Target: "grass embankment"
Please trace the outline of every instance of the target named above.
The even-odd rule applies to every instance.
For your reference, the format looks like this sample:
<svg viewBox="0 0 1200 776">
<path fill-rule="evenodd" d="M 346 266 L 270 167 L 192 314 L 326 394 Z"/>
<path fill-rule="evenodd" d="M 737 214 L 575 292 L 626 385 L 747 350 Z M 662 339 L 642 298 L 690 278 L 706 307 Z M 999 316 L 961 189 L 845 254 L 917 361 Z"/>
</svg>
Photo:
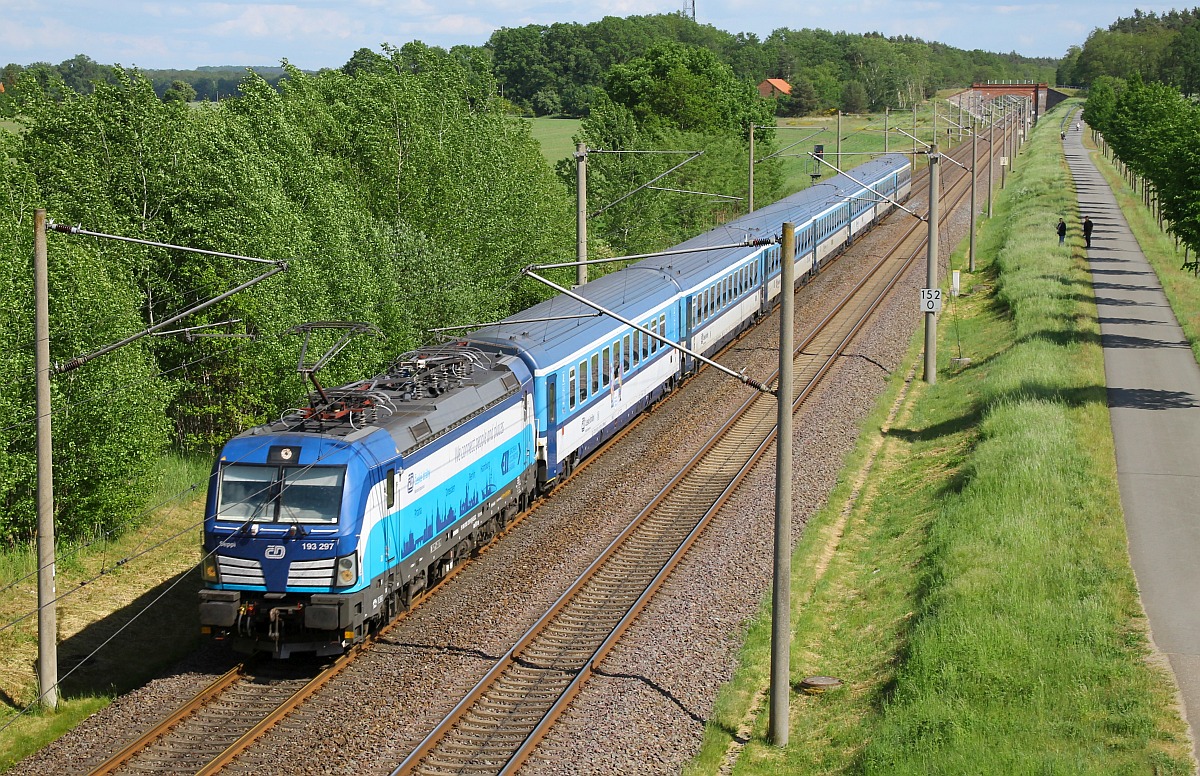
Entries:
<svg viewBox="0 0 1200 776">
<path fill-rule="evenodd" d="M 0 732 L 0 772 L 55 739 L 107 704 L 118 694 L 144 683 L 195 648 L 198 637 L 196 592 L 200 584 L 195 569 L 200 553 L 200 522 L 209 460 L 164 459 L 161 486 L 153 504 L 162 504 L 139 526 L 115 541 L 100 540 L 76 547 L 58 546 L 57 576 L 58 666 L 61 702 L 56 712 L 20 712 L 37 701 L 37 561 L 32 546 L 0 552 L 0 627 L 16 623 L 0 632 Z"/>
<path fill-rule="evenodd" d="M 865 429 L 889 428 L 865 434 L 827 508 L 810 521 L 794 556 L 792 682 L 810 675 L 836 675 L 846 684 L 822 695 L 792 695 L 789 747 L 778 749 L 767 744 L 764 689 L 769 673 L 769 612 L 751 624 L 740 670 L 718 700 L 701 753 L 689 773 L 715 773 L 738 735 L 748 738 L 734 769 L 735 774 L 939 773 L 978 774 L 1074 773 L 1193 773 L 1190 750 L 1167 669 L 1152 655 L 1127 551 L 1105 393 L 1102 355 L 1091 284 L 1077 236 L 1059 248 L 1052 228 L 1059 215 L 1077 212 L 1053 121 L 1041 123 L 977 241 L 978 274 L 964 279 L 965 293 L 940 316 L 939 381 L 934 387 L 899 374 Z M 916 364 L 921 343 L 914 341 L 908 361 Z M 950 363 L 960 352 L 970 364 Z"/>
</svg>

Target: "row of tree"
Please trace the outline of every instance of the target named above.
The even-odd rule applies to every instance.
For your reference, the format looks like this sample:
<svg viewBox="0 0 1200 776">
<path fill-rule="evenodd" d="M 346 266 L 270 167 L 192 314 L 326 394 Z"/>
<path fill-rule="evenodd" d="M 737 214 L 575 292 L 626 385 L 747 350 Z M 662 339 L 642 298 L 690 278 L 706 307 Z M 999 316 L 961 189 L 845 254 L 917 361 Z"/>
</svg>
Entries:
<svg viewBox="0 0 1200 776">
<path fill-rule="evenodd" d="M 206 451 L 239 431 L 304 402 L 306 389 L 296 372 L 300 340 L 285 333 L 300 322 L 327 320 L 364 320 L 379 327 L 383 337 L 357 341 L 322 374 L 326 385 L 377 373 L 391 358 L 429 339 L 429 329 L 497 320 L 545 296 L 543 286 L 520 279 L 519 269 L 533 262 L 568 259 L 574 254 L 574 169 L 550 170 L 525 122 L 507 113 L 488 60 L 477 51 L 451 53 L 414 43 L 375 55 L 353 69 L 305 73 L 290 67 L 277 88 L 252 72 L 241 81 L 238 97 L 198 106 L 162 100 L 145 76 L 116 67 L 84 93 L 26 71 L 6 90 L 20 128 L 0 134 L 0 247 L 11 258 L 2 271 L 12 292 L 0 298 L 0 541 L 25 541 L 34 526 L 32 212 L 42 206 L 58 223 L 83 224 L 88 231 L 286 262 L 290 269 L 183 322 L 249 337 L 189 339 L 178 336 L 144 338 L 54 379 L 57 520 L 64 537 L 119 528 L 141 512 L 155 461 L 168 445 Z M 771 115 L 755 91 L 709 51 L 670 44 L 615 68 L 584 130 L 590 147 L 611 150 L 703 150 L 701 158 L 661 184 L 678 189 L 742 193 L 748 123 L 768 123 Z M 263 272 L 263 265 L 148 245 L 50 234 L 52 358 L 61 363 L 126 336 Z M 602 154 L 591 164 L 592 255 L 619 255 L 662 248 L 728 216 L 705 197 L 644 191 L 613 207 L 605 207 L 678 160 L 664 155 Z M 686 88 L 689 100 L 675 102 L 663 84 Z M 772 173 L 765 169 L 757 183 L 769 192 Z"/>
<path fill-rule="evenodd" d="M 267 82 L 274 85 L 287 76 L 287 70 L 281 66 L 257 67 L 220 66 L 216 67 L 203 67 L 193 70 L 140 70 L 142 77 L 149 81 L 160 98 L 169 101 L 215 101 L 237 95 L 240 84 L 249 68 Z M 61 85 L 79 94 L 91 94 L 95 83 L 117 85 L 118 79 L 112 66 L 102 64 L 81 53 L 56 65 L 44 61 L 25 65 L 10 63 L 0 68 L 0 116 L 12 110 L 11 99 L 5 99 L 3 92 L 12 89 L 23 74 L 29 74 L 37 80 L 44 90 L 52 91 Z"/>
<path fill-rule="evenodd" d="M 1131 79 L 1135 74 L 1145 82 L 1160 82 L 1172 85 L 1189 97 L 1200 92 L 1200 8 L 1190 10 L 1172 11 L 1160 15 L 1135 11 L 1133 16 L 1119 19 L 1107 28 L 1094 30 L 1083 46 L 1072 46 L 1058 68 L 1058 82 L 1087 88 L 1102 78 Z"/>
<path fill-rule="evenodd" d="M 585 117 L 606 89 L 606 82 L 613 68 L 645 56 L 659 44 L 676 43 L 709 51 L 739 79 L 756 85 L 767 78 L 780 78 L 792 84 L 792 96 L 781 100 L 777 110 L 783 115 L 798 116 L 838 109 L 848 112 L 908 108 L 932 95 L 937 88 L 988 80 L 1053 80 L 1056 60 L 962 50 L 910 37 L 885 38 L 877 34 L 859 35 L 818 30 L 777 30 L 762 41 L 752 34 L 735 34 L 697 23 L 678 13 L 622 18 L 610 16 L 589 24 L 565 23 L 499 29 L 482 47 L 460 46 L 450 50 L 452 55 L 487 64 L 502 96 L 520 113 Z M 150 70 L 143 72 L 161 98 L 172 100 L 214 100 L 235 95 L 244 69 L 213 67 L 194 71 Z M 92 81 L 111 82 L 108 68 L 81 54 L 58 65 L 38 63 L 25 67 L 11 63 L 0 71 L 0 83 L 10 88 L 25 69 L 30 71 L 48 88 L 56 72 L 68 88 L 84 95 L 90 91 Z M 341 69 L 349 75 L 374 65 L 380 54 L 360 48 Z M 255 67 L 259 76 L 273 84 L 287 75 L 283 69 Z M 0 93 L 0 112 L 5 99 Z"/>
<path fill-rule="evenodd" d="M 1182 95 L 1175 87 L 1162 83 L 1145 83 L 1136 73 L 1127 83 L 1111 78 L 1102 78 L 1092 85 L 1083 115 L 1089 125 L 1101 133 L 1118 158 L 1135 174 L 1150 184 L 1168 228 L 1189 250 L 1200 252 L 1200 198 L 1196 195 L 1200 180 L 1200 105 Z"/>
</svg>

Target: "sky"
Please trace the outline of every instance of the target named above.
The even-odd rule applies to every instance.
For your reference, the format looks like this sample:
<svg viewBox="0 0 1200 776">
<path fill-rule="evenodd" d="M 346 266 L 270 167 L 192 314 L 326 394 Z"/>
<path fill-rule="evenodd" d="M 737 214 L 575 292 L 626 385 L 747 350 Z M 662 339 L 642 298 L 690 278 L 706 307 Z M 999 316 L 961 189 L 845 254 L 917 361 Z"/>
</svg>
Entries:
<svg viewBox="0 0 1200 776">
<path fill-rule="evenodd" d="M 0 64 L 59 63 L 81 53 L 100 63 L 147 69 L 190 69 L 207 65 L 270 66 L 285 60 L 304 70 L 341 67 L 360 47 L 378 51 L 383 43 L 399 46 L 414 40 L 447 49 L 458 44 L 483 45 L 497 28 L 561 22 L 587 23 L 607 17 L 683 12 L 686 0 L 293 0 L 289 2 L 177 2 L 166 0 L 0 0 Z M 1073 45 L 1082 46 L 1093 29 L 1107 27 L 1118 18 L 1132 16 L 1135 8 L 1158 13 L 1190 6 L 1151 2 L 1122 3 L 1094 0 L 980 2 L 973 0 L 798 0 L 791 2 L 759 0 L 694 0 L 696 21 L 733 33 L 752 33 L 762 39 L 779 28 L 907 35 L 963 49 L 1059 58 Z"/>
</svg>

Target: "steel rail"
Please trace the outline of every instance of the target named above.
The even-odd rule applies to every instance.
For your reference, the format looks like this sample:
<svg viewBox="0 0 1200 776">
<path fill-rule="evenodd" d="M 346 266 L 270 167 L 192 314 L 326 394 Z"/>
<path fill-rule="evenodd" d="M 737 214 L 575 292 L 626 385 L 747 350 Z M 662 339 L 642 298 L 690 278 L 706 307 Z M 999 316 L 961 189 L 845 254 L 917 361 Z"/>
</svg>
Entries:
<svg viewBox="0 0 1200 776">
<path fill-rule="evenodd" d="M 194 697 L 142 735 L 128 744 L 99 766 L 89 772 L 91 776 L 100 776 L 114 772 L 148 746 L 165 734 L 179 722 L 220 694 L 244 675 L 246 666 L 243 662 L 209 684 Z"/>
</svg>

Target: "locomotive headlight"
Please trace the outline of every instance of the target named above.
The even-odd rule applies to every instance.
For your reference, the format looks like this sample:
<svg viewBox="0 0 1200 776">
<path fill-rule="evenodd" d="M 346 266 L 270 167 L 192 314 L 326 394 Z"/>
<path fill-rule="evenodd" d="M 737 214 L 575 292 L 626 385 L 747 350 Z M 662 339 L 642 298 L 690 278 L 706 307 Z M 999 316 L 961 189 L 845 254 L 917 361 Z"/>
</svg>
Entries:
<svg viewBox="0 0 1200 776">
<path fill-rule="evenodd" d="M 335 574 L 335 586 L 346 586 L 354 584 L 358 578 L 358 571 L 357 554 L 354 553 L 349 555 L 338 558 L 336 563 Z"/>
<path fill-rule="evenodd" d="M 216 556 L 210 556 L 203 559 L 201 563 L 201 569 L 202 579 L 204 582 L 215 583 L 219 581 Z"/>
</svg>

